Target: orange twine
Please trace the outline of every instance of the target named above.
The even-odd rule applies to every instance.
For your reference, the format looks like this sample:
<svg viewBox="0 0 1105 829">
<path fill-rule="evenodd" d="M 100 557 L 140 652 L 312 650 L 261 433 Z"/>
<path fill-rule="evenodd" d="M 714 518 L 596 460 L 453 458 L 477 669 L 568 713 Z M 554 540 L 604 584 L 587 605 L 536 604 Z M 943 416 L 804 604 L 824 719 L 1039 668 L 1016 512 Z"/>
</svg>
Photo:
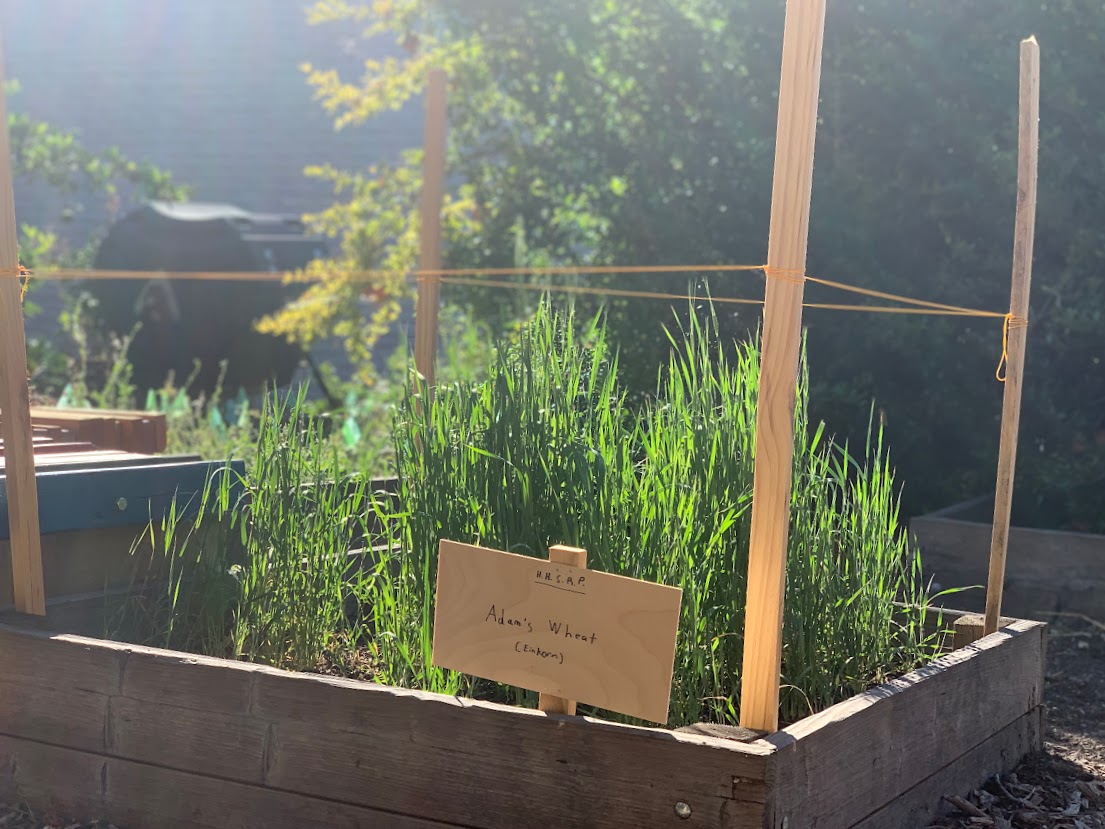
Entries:
<svg viewBox="0 0 1105 829">
<path fill-rule="evenodd" d="M 674 293 L 607 288 L 511 282 L 491 279 L 486 277 L 620 274 L 723 273 L 745 271 L 762 271 L 766 277 L 799 285 L 812 282 L 834 289 L 898 303 L 909 307 L 819 303 L 803 303 L 804 308 L 877 313 L 939 315 L 990 318 L 1003 318 L 1002 354 L 996 374 L 998 381 L 1005 382 L 1003 370 L 1008 361 L 1008 333 L 1010 329 L 1027 326 L 1027 319 L 1014 315 L 923 300 L 810 276 L 802 269 L 778 268 L 770 265 L 716 264 L 698 265 L 621 266 L 617 265 L 422 269 L 407 273 L 418 282 L 428 282 L 589 295 L 692 301 L 703 298 Z M 239 281 L 284 281 L 288 276 L 273 272 L 152 272 L 60 269 L 42 274 L 42 278 L 102 278 L 143 279 L 154 278 Z M 349 275 L 353 280 L 402 275 L 400 271 L 365 270 Z M 762 299 L 711 297 L 712 302 L 738 304 L 764 304 Z M 0 270 L 0 275 L 28 276 L 31 272 L 21 266 L 17 269 Z"/>
<path fill-rule="evenodd" d="M 802 285 L 806 282 L 808 278 L 803 269 L 794 269 L 778 268 L 764 264 L 762 268 L 767 277 L 776 279 L 793 284 Z"/>
<path fill-rule="evenodd" d="M 1028 324 L 1027 318 L 1017 316 L 1011 312 L 1003 316 L 1004 320 L 1002 338 L 1002 354 L 995 375 L 999 382 L 1006 382 L 1006 377 L 1005 370 L 1008 363 L 1008 334 L 1011 329 L 1020 328 L 1026 328 Z"/>
</svg>

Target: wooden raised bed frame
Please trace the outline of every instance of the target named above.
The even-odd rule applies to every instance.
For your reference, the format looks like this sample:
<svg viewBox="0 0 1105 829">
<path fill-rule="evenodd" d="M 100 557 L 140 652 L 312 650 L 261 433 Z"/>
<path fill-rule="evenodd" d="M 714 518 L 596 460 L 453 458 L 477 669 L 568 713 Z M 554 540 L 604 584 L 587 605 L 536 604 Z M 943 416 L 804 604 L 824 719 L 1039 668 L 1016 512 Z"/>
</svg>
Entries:
<svg viewBox="0 0 1105 829">
<path fill-rule="evenodd" d="M 1078 613 L 1098 617 L 1105 615 L 1105 535 L 1012 526 L 1008 534 L 1008 557 L 1003 598 L 1003 612 L 1021 617 L 1048 620 L 1057 613 Z M 909 528 L 921 550 L 924 569 L 943 589 L 986 584 L 992 529 L 993 496 L 983 496 L 911 519 Z M 980 612 L 985 602 L 984 590 L 973 590 L 950 597 L 956 606 Z"/>
<path fill-rule="evenodd" d="M 1045 624 L 1017 620 L 995 633 L 942 656 L 931 664 L 761 739 L 748 742 L 617 724 L 240 663 L 0 624 L 0 797 L 26 801 L 35 809 L 110 820 L 130 829 L 224 827 L 386 826 L 407 829 L 438 827 L 723 827 L 730 829 L 924 826 L 944 793 L 963 792 L 1041 746 Z"/>
</svg>

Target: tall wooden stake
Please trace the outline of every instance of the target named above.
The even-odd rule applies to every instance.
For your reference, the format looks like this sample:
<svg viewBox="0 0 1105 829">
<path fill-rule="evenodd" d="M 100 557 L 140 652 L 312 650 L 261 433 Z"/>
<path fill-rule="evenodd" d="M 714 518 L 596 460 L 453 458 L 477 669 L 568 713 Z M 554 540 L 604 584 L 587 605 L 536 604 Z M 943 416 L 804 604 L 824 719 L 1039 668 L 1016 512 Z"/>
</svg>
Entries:
<svg viewBox="0 0 1105 829">
<path fill-rule="evenodd" d="M 1018 434 L 1030 288 L 1036 206 L 1039 112 L 1039 47 L 1033 36 L 1020 43 L 1018 166 L 1017 195 L 1010 312 L 1007 333 L 1004 393 L 984 628 L 985 635 L 997 631 L 1000 616 L 1010 520 Z"/>
<path fill-rule="evenodd" d="M 581 568 L 586 568 L 587 562 L 587 554 L 585 549 L 577 548 L 561 545 L 555 545 L 549 548 L 549 561 L 555 563 Z M 539 695 L 538 709 L 548 713 L 576 715 L 576 700 L 571 700 L 548 694 L 543 693 Z"/>
<path fill-rule="evenodd" d="M 439 270 L 441 266 L 441 211 L 443 207 L 446 140 L 446 75 L 443 69 L 432 69 L 428 76 L 424 133 L 423 181 L 420 210 L 420 246 L 419 269 L 423 271 Z M 415 323 L 415 364 L 418 371 L 425 379 L 431 395 L 435 382 L 435 362 L 438 339 L 439 283 L 436 277 L 419 277 Z"/>
<path fill-rule="evenodd" d="M 782 646 L 782 618 L 791 493 L 794 434 L 794 413 L 801 334 L 803 283 L 799 277 L 805 269 L 826 0 L 788 0 L 786 7 L 769 241 L 756 433 L 756 449 L 741 693 L 741 726 L 755 730 L 774 731 L 778 728 L 779 686 Z"/>
<path fill-rule="evenodd" d="M 6 103 L 2 89 L 4 77 L 0 55 L 0 422 L 4 448 L 14 600 L 17 611 L 45 616 L 45 608 L 38 503 L 33 451 L 23 314 L 22 310 L 16 226 Z"/>
</svg>

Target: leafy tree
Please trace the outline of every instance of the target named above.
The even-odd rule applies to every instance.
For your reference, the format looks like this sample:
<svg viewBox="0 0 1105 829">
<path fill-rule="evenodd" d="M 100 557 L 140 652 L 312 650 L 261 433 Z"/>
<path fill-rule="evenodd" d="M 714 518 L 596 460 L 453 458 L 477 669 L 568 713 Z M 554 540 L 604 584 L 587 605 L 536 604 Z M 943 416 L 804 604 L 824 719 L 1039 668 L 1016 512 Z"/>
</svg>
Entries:
<svg viewBox="0 0 1105 829">
<path fill-rule="evenodd" d="M 548 262 L 608 264 L 757 263 L 765 258 L 784 1 L 566 0 L 555 4 L 515 0 L 324 0 L 310 10 L 311 22 L 357 25 L 367 37 L 390 35 L 407 48 L 406 58 L 366 62 L 363 78 L 343 79 L 335 71 L 307 66 L 308 80 L 339 127 L 355 125 L 417 97 L 430 66 L 443 66 L 450 73 L 450 169 L 464 185 L 453 204 L 447 258 L 449 266 L 490 266 Z M 893 292 L 1000 311 L 1007 309 L 1015 181 L 1018 41 L 1036 32 L 1043 54 L 1040 198 L 1017 508 L 1023 520 L 1105 529 L 1105 516 L 1077 503 L 1105 483 L 1105 389 L 1101 325 L 1105 231 L 1085 219 L 1105 214 L 1105 119 L 1095 106 L 1105 23 L 1090 0 L 1029 4 L 937 6 L 918 0 L 869 0 L 831 7 L 827 25 L 810 238 L 809 273 Z M 906 509 L 919 511 L 992 489 L 1002 389 L 993 376 L 1000 350 L 1000 321 L 869 315 L 849 317 L 810 310 L 811 410 L 835 426 L 852 423 L 861 439 L 871 398 L 877 399 L 906 482 Z M 350 199 L 339 222 L 371 264 L 402 249 L 411 263 L 418 153 L 405 159 L 410 190 L 402 203 Z M 651 389 L 668 344 L 658 331 L 674 314 L 663 302 L 620 300 L 608 303 L 612 336 L 639 369 L 638 388 Z M 670 276 L 587 278 L 587 283 L 682 291 L 687 282 Z M 756 296 L 763 289 L 755 277 L 737 274 L 707 280 L 714 296 Z M 492 317 L 514 313 L 517 297 L 471 289 L 466 300 Z M 741 336 L 758 323 L 758 311 L 733 305 L 727 333 Z M 811 285 L 809 299 L 841 301 Z"/>
</svg>

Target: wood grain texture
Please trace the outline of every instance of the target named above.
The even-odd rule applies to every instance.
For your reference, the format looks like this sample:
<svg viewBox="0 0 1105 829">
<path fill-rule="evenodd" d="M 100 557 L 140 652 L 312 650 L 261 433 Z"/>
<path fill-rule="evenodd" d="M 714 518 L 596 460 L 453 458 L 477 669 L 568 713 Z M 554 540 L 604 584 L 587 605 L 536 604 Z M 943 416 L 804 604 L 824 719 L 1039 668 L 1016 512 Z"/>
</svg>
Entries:
<svg viewBox="0 0 1105 829">
<path fill-rule="evenodd" d="M 798 825 L 812 829 L 844 829 L 869 816 L 1042 704 L 1045 625 L 1021 620 L 973 644 L 938 659 L 926 667 L 825 710 L 767 738 L 768 742 L 780 748 L 767 825 L 775 829 Z"/>
<path fill-rule="evenodd" d="M 575 548 L 563 545 L 555 545 L 549 548 L 549 561 L 553 563 L 562 564 L 581 569 L 585 569 L 587 564 L 587 557 L 586 550 L 581 548 Z M 569 715 L 575 715 L 578 701 L 544 693 L 539 693 L 538 709 L 547 713 Z"/>
<path fill-rule="evenodd" d="M 256 676 L 252 714 L 277 722 L 267 782 L 275 787 L 315 791 L 336 798 L 436 819 L 453 819 L 470 826 L 507 827 L 542 818 L 547 826 L 575 827 L 656 826 L 760 827 L 772 746 L 740 745 L 726 741 L 571 717 L 550 716 L 541 712 L 337 679 L 265 672 Z M 673 812 L 679 798 L 692 805 L 696 817 L 681 822 Z"/>
<path fill-rule="evenodd" d="M 378 722 L 373 734 L 329 730 L 325 725 L 277 724 L 266 783 L 273 788 L 303 792 L 432 819 L 453 819 L 465 825 L 487 829 L 512 829 L 533 819 L 533 825 L 611 829 L 628 826 L 761 827 L 767 790 L 763 784 L 769 755 L 727 753 L 683 742 L 653 742 L 625 732 L 596 733 L 574 719 L 516 718 L 468 708 L 455 720 L 446 709 L 417 719 L 387 717 Z M 680 800 L 692 806 L 692 818 L 680 820 L 673 807 Z"/>
<path fill-rule="evenodd" d="M 31 688 L 81 689 L 110 696 L 119 693 L 125 647 L 102 647 L 97 644 L 100 640 L 73 637 L 0 624 L 0 664 L 4 665 L 4 680 L 12 683 L 19 682 Z"/>
<path fill-rule="evenodd" d="M 83 750 L 101 752 L 105 750 L 105 737 L 109 697 L 99 692 L 70 686 L 55 688 L 23 680 L 9 681 L 0 679 L 0 734 L 63 745 Z"/>
<path fill-rule="evenodd" d="M 246 715 L 234 715 L 114 696 L 110 701 L 107 724 L 107 752 L 116 756 L 156 765 L 193 771 L 234 781 L 259 784 L 263 782 L 269 723 Z"/>
<path fill-rule="evenodd" d="M 457 824 L 418 819 L 347 804 L 283 792 L 165 768 L 0 735 L 0 798 L 31 803 L 39 814 L 50 812 L 65 816 L 94 817 L 124 826 L 164 829 L 370 829 L 439 829 Z"/>
<path fill-rule="evenodd" d="M 890 827 L 924 827 L 946 810 L 946 804 L 942 805 L 942 797 L 946 794 L 958 794 L 964 796 L 995 774 L 1008 772 L 1017 766 L 1024 755 L 1041 747 L 1043 739 L 1044 707 L 1038 706 L 988 738 L 872 814 L 853 825 L 852 829 L 886 829 Z"/>
<path fill-rule="evenodd" d="M 140 700 L 164 703 L 184 709 L 195 709 L 223 714 L 245 714 L 249 712 L 252 685 L 255 674 L 249 664 L 150 649 L 128 651 L 125 656 L 120 695 Z"/>
<path fill-rule="evenodd" d="M 954 623 L 954 649 L 965 648 L 987 635 L 985 631 L 985 616 L 976 614 L 966 614 L 956 619 Z M 1011 617 L 1001 617 L 998 624 L 999 629 L 1017 620 Z"/>
<path fill-rule="evenodd" d="M 420 206 L 420 246 L 419 269 L 425 271 L 439 270 L 442 266 L 441 241 L 441 215 L 444 193 L 447 117 L 446 74 L 443 69 L 434 69 L 428 74 L 424 130 L 423 179 Z M 435 384 L 435 364 L 438 341 L 439 281 L 436 277 L 419 278 L 415 320 L 415 365 L 431 392 Z"/>
<path fill-rule="evenodd" d="M 439 548 L 432 658 L 435 665 L 515 686 L 570 699 L 658 723 L 667 723 L 681 594 L 678 588 L 442 539 Z"/>
<path fill-rule="evenodd" d="M 993 525 L 987 588 L 985 631 L 990 634 L 997 629 L 1001 608 L 1016 459 L 1027 326 L 1013 322 L 1028 318 L 1036 207 L 1038 146 L 1040 65 L 1038 44 L 1033 36 L 1021 42 L 1018 149 L 1018 173 L 1010 312 L 1012 316 L 1007 328 L 1007 353 Z"/>
<path fill-rule="evenodd" d="M 2 90 L 4 81 L 3 58 L 0 54 L 0 434 L 4 442 L 5 475 L 8 492 L 7 514 L 12 542 L 12 575 L 15 605 L 21 613 L 45 615 L 45 602 L 39 529 L 38 502 L 34 465 L 23 313 L 18 268 L 19 262 L 6 103 Z"/>
<path fill-rule="evenodd" d="M 778 727 L 779 688 L 782 645 L 782 617 L 794 440 L 794 413 L 801 334 L 803 284 L 794 277 L 805 270 L 822 47 L 826 6 L 825 0 L 788 0 L 786 6 L 767 266 L 761 364 L 757 410 L 754 475 L 741 698 L 741 727 L 772 732 Z M 771 278 L 774 270 L 790 272 L 790 278 Z"/>
</svg>

